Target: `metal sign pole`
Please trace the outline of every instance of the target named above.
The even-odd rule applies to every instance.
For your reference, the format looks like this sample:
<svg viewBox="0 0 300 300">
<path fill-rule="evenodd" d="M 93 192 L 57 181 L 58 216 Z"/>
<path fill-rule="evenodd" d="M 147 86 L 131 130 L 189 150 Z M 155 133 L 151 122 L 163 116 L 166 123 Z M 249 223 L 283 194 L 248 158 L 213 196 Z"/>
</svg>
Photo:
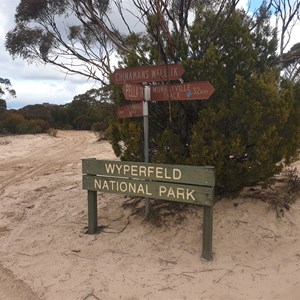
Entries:
<svg viewBox="0 0 300 300">
<path fill-rule="evenodd" d="M 145 163 L 149 163 L 149 119 L 148 106 L 148 102 L 150 99 L 150 92 L 151 94 L 150 86 L 144 86 L 144 92 L 143 111 L 144 133 L 144 159 Z M 148 216 L 150 211 L 150 201 L 149 199 L 145 199 L 145 215 Z"/>
</svg>

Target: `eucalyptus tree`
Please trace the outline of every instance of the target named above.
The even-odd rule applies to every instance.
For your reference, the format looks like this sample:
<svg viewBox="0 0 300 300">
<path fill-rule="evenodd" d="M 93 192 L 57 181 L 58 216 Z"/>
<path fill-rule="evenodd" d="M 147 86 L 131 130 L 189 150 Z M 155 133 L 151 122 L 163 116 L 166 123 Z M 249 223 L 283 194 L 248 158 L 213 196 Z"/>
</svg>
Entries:
<svg viewBox="0 0 300 300">
<path fill-rule="evenodd" d="M 296 44 L 292 46 L 290 50 L 287 52 L 282 54 L 280 61 L 280 64 L 282 69 L 284 73 L 284 77 L 294 82 L 300 82 L 300 43 L 296 43 Z"/>
<path fill-rule="evenodd" d="M 215 5 L 220 13 L 228 4 L 233 10 L 239 1 L 200 1 L 190 0 L 186 1 L 180 0 L 167 1 L 157 0 L 153 1 L 137 0 L 128 1 L 114 0 L 110 1 L 90 0 L 21 0 L 17 8 L 15 16 L 15 27 L 6 34 L 6 48 L 13 57 L 19 56 L 27 61 L 44 63 L 56 66 L 67 74 L 77 74 L 94 79 L 106 85 L 112 70 L 113 59 L 116 49 L 125 53 L 140 52 L 128 45 L 128 36 L 135 34 L 145 34 L 148 27 L 148 32 L 159 47 L 160 58 L 166 62 L 176 61 L 178 59 L 176 53 L 181 42 L 189 40 L 189 15 L 195 13 L 197 5 Z M 216 34 L 220 23 L 216 22 L 211 27 L 211 34 L 204 43 L 208 44 L 211 37 Z M 144 58 L 146 54 L 139 54 L 139 58 Z"/>
<path fill-rule="evenodd" d="M 205 0 L 133 0 L 129 1 L 115 0 L 55 0 L 21 0 L 17 8 L 15 18 L 15 28 L 6 34 L 6 48 L 14 58 L 18 56 L 28 61 L 44 63 L 54 65 L 67 74 L 77 74 L 94 79 L 103 85 L 108 84 L 110 75 L 118 59 L 114 57 L 117 50 L 135 56 L 135 63 L 144 64 L 178 62 L 188 55 L 191 50 L 190 25 L 193 19 L 201 13 L 201 8 L 215 11 L 215 16 L 206 35 L 202 37 L 199 47 L 199 58 L 204 55 L 210 43 L 219 38 L 222 26 L 226 23 L 236 9 L 240 1 L 236 0 L 209 1 Z M 276 15 L 279 38 L 279 56 L 282 60 L 294 26 L 299 17 L 300 0 L 264 0 L 254 14 L 255 23 L 259 23 L 260 18 L 256 18 L 257 12 L 261 13 L 261 8 Z M 133 47 L 129 40 L 134 36 L 150 39 L 156 46 L 157 57 L 149 60 L 150 53 L 143 47 L 142 52 L 140 46 Z M 201 16 L 198 21 L 205 21 Z"/>
<path fill-rule="evenodd" d="M 279 45 L 278 50 L 279 54 L 276 62 L 282 70 L 284 77 L 293 81 L 299 81 L 300 65 L 300 53 L 299 49 L 300 39 L 293 45 L 291 45 L 291 37 L 295 30 L 295 26 L 300 22 L 300 0 L 272 0 L 270 2 L 276 18 L 276 28 L 278 32 Z"/>
<path fill-rule="evenodd" d="M 107 35 L 96 26 L 95 20 L 88 15 L 91 8 L 95 15 L 97 11 L 98 18 L 103 24 L 107 19 L 108 3 L 104 5 L 105 1 L 80 1 L 58 0 L 54 1 L 48 0 L 21 0 L 17 8 L 15 16 L 15 28 L 8 32 L 6 38 L 6 48 L 13 57 L 19 57 L 30 62 L 34 62 L 48 64 L 55 66 L 67 74 L 77 74 L 94 79 L 105 85 L 111 69 L 111 60 L 113 52 L 115 48 L 110 35 Z M 111 30 L 106 28 L 107 33 Z"/>
<path fill-rule="evenodd" d="M 121 88 L 110 83 L 110 78 L 115 66 L 126 67 L 173 63 L 181 63 L 186 70 L 181 81 L 209 80 L 217 90 L 207 102 L 194 101 L 186 102 L 179 101 L 150 103 L 150 152 L 152 161 L 202 165 L 211 164 L 216 166 L 218 190 L 235 191 L 268 178 L 280 170 L 283 159 L 290 161 L 296 154 L 299 143 L 299 111 L 293 84 L 286 79 L 279 82 L 280 70 L 276 67 L 283 56 L 281 52 L 278 59 L 278 34 L 270 24 L 271 16 L 275 11 L 278 17 L 283 9 L 289 12 L 289 7 L 282 3 L 298 3 L 298 1 L 263 1 L 251 18 L 245 11 L 238 9 L 239 0 L 208 1 L 204 0 L 113 0 L 109 1 L 91 0 L 21 0 L 16 12 L 16 26 L 7 34 L 6 47 L 13 57 L 19 56 L 27 61 L 51 64 L 68 74 L 78 74 L 98 81 L 100 85 L 109 87 L 112 100 L 119 105 L 125 102 Z M 116 154 L 126 160 L 143 160 L 141 119 L 127 120 L 115 120 L 111 125 L 111 141 Z M 282 14 L 287 30 L 298 15 L 293 9 L 289 15 Z M 280 41 L 281 48 L 284 53 L 285 34 Z"/>
<path fill-rule="evenodd" d="M 6 78 L 0 78 L 0 98 L 1 102 L 0 106 L 1 106 L 0 110 L 6 110 L 6 100 L 12 97 L 13 98 L 17 97 L 16 96 L 16 92 L 12 87 L 12 85 L 10 79 Z"/>
</svg>

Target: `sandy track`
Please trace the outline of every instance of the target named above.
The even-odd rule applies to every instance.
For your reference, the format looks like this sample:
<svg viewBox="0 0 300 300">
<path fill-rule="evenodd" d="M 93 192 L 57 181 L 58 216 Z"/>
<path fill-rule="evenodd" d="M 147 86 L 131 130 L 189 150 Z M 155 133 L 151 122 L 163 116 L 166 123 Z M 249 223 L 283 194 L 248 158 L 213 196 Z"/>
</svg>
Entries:
<svg viewBox="0 0 300 300">
<path fill-rule="evenodd" d="M 76 134 L 68 135 L 67 132 L 61 132 L 58 138 L 49 138 L 46 136 L 39 136 L 35 143 L 32 143 L 31 147 L 23 147 L 22 142 L 18 140 L 18 137 L 14 137 L 11 142 L 13 147 L 20 147 L 15 153 L 14 150 L 7 150 L 8 146 L 3 148 L 1 163 L 1 170 L 11 172 L 11 176 L 6 174 L 4 179 L 1 182 L 1 189 L 5 188 L 5 187 L 17 182 L 21 179 L 24 180 L 34 176 L 42 176 L 48 173 L 52 173 L 66 166 L 67 164 L 77 162 L 82 156 L 82 151 L 89 142 L 86 134 Z M 33 139 L 35 137 L 27 136 L 27 138 Z M 26 135 L 21 137 L 26 139 Z M 19 145 L 15 145 L 16 140 Z"/>
<path fill-rule="evenodd" d="M 22 281 L 16 279 L 12 272 L 0 266 L 0 299 L 3 300 L 39 300 L 38 296 L 32 292 L 32 291 L 28 285 L 27 285 Z"/>
<path fill-rule="evenodd" d="M 146 220 L 143 215 L 130 216 L 131 210 L 122 208 L 121 204 L 129 199 L 111 194 L 98 194 L 98 205 L 99 225 L 105 226 L 105 230 L 97 235 L 86 235 L 87 215 L 86 192 L 81 189 L 81 159 L 93 157 L 100 159 L 116 159 L 109 144 L 105 141 L 97 142 L 93 132 L 59 132 L 56 138 L 47 135 L 0 137 L 0 300 L 84 300 L 103 299 L 107 300 L 180 299 L 196 300 L 203 299 L 284 299 L 295 300 L 300 298 L 300 201 L 293 205 L 291 212 L 281 219 L 276 218 L 276 213 L 268 204 L 243 197 L 234 199 L 224 199 L 214 205 L 213 261 L 209 262 L 200 259 L 202 231 L 202 207 L 189 206 L 186 212 L 168 211 L 163 223 L 159 226 L 155 219 Z"/>
<path fill-rule="evenodd" d="M 28 135 L 22 136 L 2 137 L 0 145 L 0 193 L 1 197 L 0 206 L 0 237 L 1 241 L 0 256 L 6 257 L 12 255 L 11 251 L 11 247 L 17 239 L 22 240 L 24 231 L 26 231 L 34 224 L 39 227 L 40 218 L 51 208 L 50 198 L 63 186 L 66 191 L 74 189 L 80 190 L 80 180 L 81 158 L 90 157 L 86 150 L 95 147 L 99 147 L 94 134 L 89 132 L 59 132 L 58 137 L 51 137 L 47 135 L 38 135 L 34 136 Z M 0 300 L 13 299 L 37 299 L 37 297 L 27 284 L 20 280 L 9 270 L 0 265 Z M 109 145 L 107 145 L 107 154 L 111 157 L 112 151 Z M 105 159 L 105 145 L 101 151 Z M 19 255 L 26 255 L 23 251 L 19 251 Z M 18 248 L 22 250 L 26 248 L 21 245 Z M 101 150 L 93 151 L 96 155 Z M 4 258 L 4 266 L 7 261 Z M 69 179 L 63 180 L 64 177 Z M 52 209 L 56 210 L 56 206 Z"/>
</svg>

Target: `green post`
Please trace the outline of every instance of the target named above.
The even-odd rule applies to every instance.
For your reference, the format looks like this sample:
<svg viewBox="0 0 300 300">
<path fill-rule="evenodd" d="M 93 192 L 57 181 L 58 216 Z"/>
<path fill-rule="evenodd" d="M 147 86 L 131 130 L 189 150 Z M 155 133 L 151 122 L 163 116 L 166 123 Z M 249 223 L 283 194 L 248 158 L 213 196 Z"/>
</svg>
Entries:
<svg viewBox="0 0 300 300">
<path fill-rule="evenodd" d="M 88 190 L 88 233 L 90 234 L 97 233 L 97 229 L 98 225 L 97 220 L 97 192 Z"/>
<path fill-rule="evenodd" d="M 207 260 L 211 260 L 212 258 L 212 241 L 213 221 L 213 207 L 211 206 L 204 206 L 203 209 L 203 238 L 202 253 L 202 257 Z"/>
</svg>

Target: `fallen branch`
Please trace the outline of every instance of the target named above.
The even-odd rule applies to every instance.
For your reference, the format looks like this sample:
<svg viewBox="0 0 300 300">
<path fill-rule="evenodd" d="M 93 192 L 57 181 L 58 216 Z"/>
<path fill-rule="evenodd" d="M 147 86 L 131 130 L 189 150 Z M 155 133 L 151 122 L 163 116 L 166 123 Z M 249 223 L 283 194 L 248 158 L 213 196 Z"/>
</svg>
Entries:
<svg viewBox="0 0 300 300">
<path fill-rule="evenodd" d="M 94 288 L 89 294 L 82 299 L 82 300 L 86 300 L 91 296 L 92 296 L 97 300 L 101 300 L 93 294 L 94 290 Z"/>
<path fill-rule="evenodd" d="M 130 222 L 129 218 L 130 216 L 127 217 L 127 222 L 124 227 L 120 230 L 118 231 L 111 229 L 110 229 L 106 227 L 102 229 L 102 232 L 105 233 L 113 233 L 117 234 L 121 233 L 126 229 Z"/>
</svg>

